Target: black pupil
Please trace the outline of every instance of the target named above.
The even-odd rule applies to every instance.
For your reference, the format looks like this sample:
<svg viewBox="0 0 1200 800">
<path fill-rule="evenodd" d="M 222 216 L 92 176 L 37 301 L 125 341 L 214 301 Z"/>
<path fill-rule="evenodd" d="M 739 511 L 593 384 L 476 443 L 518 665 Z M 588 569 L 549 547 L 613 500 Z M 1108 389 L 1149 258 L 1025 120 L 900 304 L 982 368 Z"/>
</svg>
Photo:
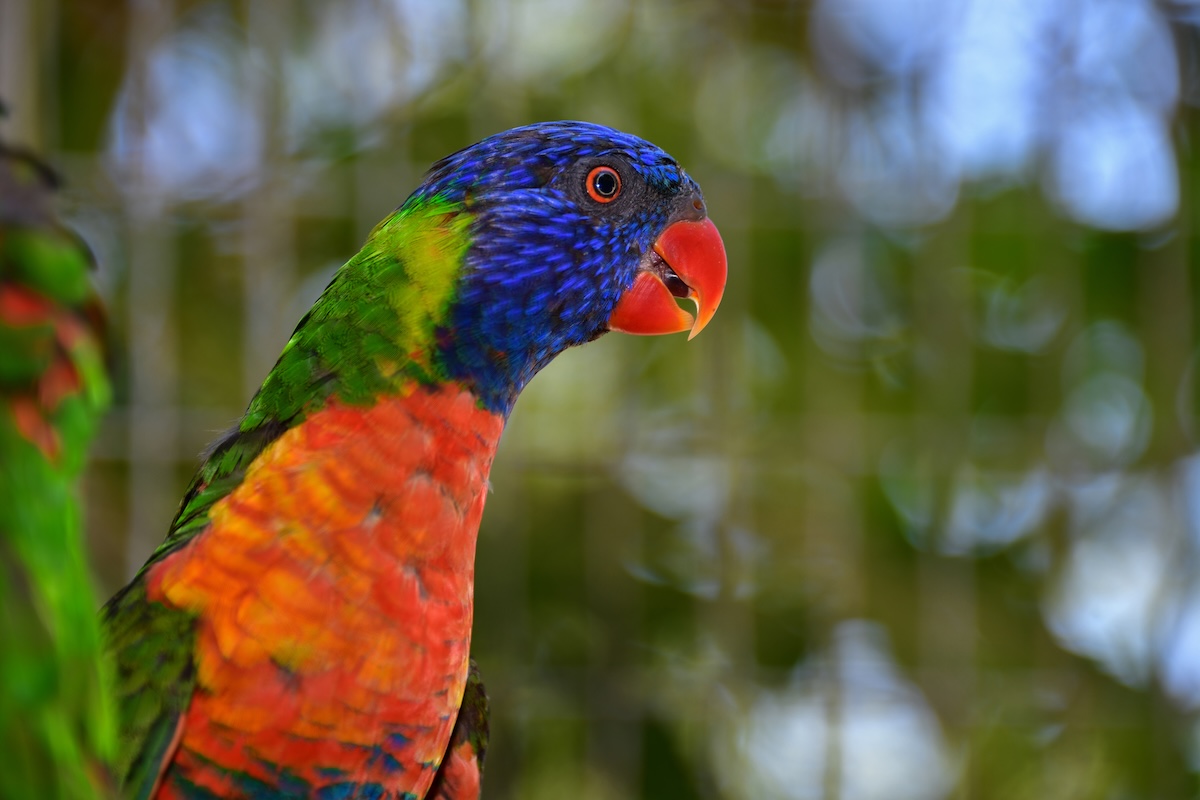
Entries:
<svg viewBox="0 0 1200 800">
<path fill-rule="evenodd" d="M 618 187 L 618 181 L 616 175 L 610 171 L 604 170 L 598 172 L 593 179 L 593 185 L 596 192 L 602 197 L 609 198 L 616 194 Z"/>
</svg>

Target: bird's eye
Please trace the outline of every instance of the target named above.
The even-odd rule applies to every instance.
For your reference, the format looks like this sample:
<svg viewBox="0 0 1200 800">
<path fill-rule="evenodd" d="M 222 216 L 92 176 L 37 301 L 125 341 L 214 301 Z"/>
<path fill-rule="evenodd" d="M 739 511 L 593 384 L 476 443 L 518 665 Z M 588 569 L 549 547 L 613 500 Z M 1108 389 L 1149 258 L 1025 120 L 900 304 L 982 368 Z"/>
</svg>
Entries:
<svg viewBox="0 0 1200 800">
<path fill-rule="evenodd" d="M 621 182 L 619 174 L 613 168 L 606 166 L 597 166 L 588 173 L 586 184 L 587 192 L 592 199 L 600 203 L 610 203 L 619 196 L 621 189 Z"/>
</svg>

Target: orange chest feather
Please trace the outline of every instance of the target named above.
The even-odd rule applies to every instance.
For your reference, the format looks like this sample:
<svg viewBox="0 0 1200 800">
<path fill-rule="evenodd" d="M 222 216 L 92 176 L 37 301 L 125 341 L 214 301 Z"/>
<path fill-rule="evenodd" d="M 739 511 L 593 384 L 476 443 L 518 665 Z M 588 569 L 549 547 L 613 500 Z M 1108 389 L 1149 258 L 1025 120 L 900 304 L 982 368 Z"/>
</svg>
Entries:
<svg viewBox="0 0 1200 800">
<path fill-rule="evenodd" d="M 418 390 L 363 408 L 331 405 L 282 435 L 250 467 L 241 486 L 211 508 L 209 529 L 149 573 L 147 587 L 150 598 L 197 614 L 197 691 L 186 715 L 176 767 L 207 762 L 269 783 L 270 764 L 284 765 L 315 786 L 331 771 L 405 791 L 427 784 L 447 742 L 465 683 L 472 614 L 474 553 L 489 471 L 504 420 L 477 407 L 472 396 L 462 390 Z"/>
</svg>

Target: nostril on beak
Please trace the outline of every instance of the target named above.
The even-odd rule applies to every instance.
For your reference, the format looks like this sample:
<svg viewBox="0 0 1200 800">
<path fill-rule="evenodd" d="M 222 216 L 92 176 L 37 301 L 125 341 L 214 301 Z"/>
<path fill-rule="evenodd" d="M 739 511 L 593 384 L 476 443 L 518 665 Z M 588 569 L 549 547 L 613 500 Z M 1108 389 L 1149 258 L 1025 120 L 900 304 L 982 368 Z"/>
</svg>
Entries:
<svg viewBox="0 0 1200 800">
<path fill-rule="evenodd" d="M 673 215 L 675 219 L 684 219 L 697 222 L 704 220 L 707 215 L 706 204 L 703 196 L 697 187 L 683 192 L 676 202 Z"/>
</svg>

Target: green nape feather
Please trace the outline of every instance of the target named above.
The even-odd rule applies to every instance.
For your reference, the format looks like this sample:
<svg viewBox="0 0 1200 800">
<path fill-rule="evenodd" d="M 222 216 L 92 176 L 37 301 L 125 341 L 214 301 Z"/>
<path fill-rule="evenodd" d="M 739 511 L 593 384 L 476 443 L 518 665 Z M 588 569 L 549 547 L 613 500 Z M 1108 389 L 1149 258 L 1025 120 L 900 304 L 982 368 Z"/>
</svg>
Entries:
<svg viewBox="0 0 1200 800">
<path fill-rule="evenodd" d="M 101 660 L 95 596 L 86 562 L 77 482 L 85 463 L 87 447 L 110 397 L 98 327 L 99 314 L 89 277 L 90 255 L 81 242 L 58 224 L 51 207 L 53 180 L 48 170 L 31 156 L 0 145 L 0 643 L 0 748 L 5 766 L 0 769 L 0 798 L 91 798 L 107 795 L 105 770 L 115 750 L 115 717 L 106 667 Z"/>
<path fill-rule="evenodd" d="M 435 327 L 449 305 L 469 244 L 470 217 L 461 206 L 437 200 L 409 202 L 376 226 L 359 252 L 338 271 L 328 288 L 298 325 L 275 367 L 250 405 L 239 429 L 246 432 L 265 422 L 299 420 L 303 415 L 318 408 L 332 392 L 349 405 L 366 405 L 395 390 L 403 378 L 414 378 L 426 384 L 444 376 L 431 374 Z"/>
<path fill-rule="evenodd" d="M 406 378 L 427 384 L 443 378 L 429 358 L 436 326 L 452 298 L 454 283 L 469 243 L 470 218 L 461 205 L 433 199 L 407 203 L 376 226 L 359 252 L 338 270 L 328 287 L 301 321 L 237 427 L 211 449 L 184 498 L 167 538 L 146 567 L 178 548 L 207 525 L 209 509 L 241 483 L 247 467 L 273 440 L 334 397 L 347 404 L 367 406 L 396 390 Z"/>
</svg>

